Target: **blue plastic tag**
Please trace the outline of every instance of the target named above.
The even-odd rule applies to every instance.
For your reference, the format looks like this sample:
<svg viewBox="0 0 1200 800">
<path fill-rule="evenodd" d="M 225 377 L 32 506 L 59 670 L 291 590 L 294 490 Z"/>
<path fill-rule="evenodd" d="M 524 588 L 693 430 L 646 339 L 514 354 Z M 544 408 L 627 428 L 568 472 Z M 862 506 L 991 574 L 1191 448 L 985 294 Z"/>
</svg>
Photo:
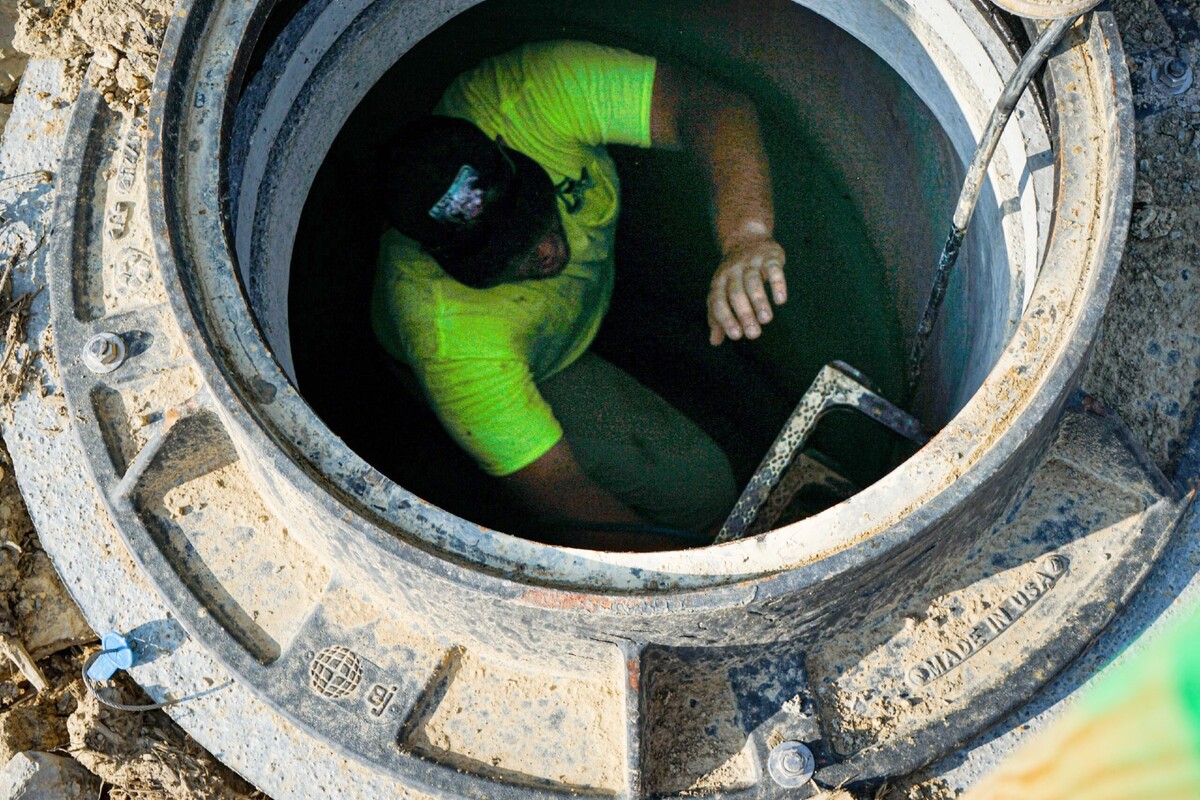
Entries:
<svg viewBox="0 0 1200 800">
<path fill-rule="evenodd" d="M 110 679 L 117 670 L 128 669 L 134 664 L 135 660 L 133 651 L 127 639 L 118 632 L 110 632 L 103 635 L 101 640 L 103 651 L 90 666 L 87 672 L 88 677 L 96 681 L 104 681 Z"/>
</svg>

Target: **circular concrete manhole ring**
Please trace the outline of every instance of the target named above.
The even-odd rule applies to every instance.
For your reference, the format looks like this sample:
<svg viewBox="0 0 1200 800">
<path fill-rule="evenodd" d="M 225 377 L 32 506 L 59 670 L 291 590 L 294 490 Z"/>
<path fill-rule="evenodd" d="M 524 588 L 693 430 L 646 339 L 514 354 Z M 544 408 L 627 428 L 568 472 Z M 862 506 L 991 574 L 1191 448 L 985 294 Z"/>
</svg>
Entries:
<svg viewBox="0 0 1200 800">
<path fill-rule="evenodd" d="M 1093 616 L 1066 637 L 1037 616 L 1060 614 L 1057 598 L 1015 620 L 1027 645 L 992 676 L 958 670 L 962 726 L 948 739 L 944 713 L 877 736 L 865 747 L 826 741 L 840 711 L 811 682 L 805 654 L 824 641 L 853 642 L 863 624 L 927 590 L 939 575 L 979 558 L 986 539 L 1003 540 L 1003 514 L 1050 444 L 1093 340 L 1122 249 L 1132 185 L 1129 83 L 1111 14 L 1094 13 L 1051 60 L 1046 82 L 1054 140 L 1049 143 L 1035 108 L 1017 119 L 991 177 L 995 197 L 1028 200 L 981 211 L 984 243 L 1024 264 L 1004 307 L 1014 316 L 978 386 L 931 444 L 878 483 L 824 513 L 748 541 L 667 554 L 614 554 L 549 547 L 475 525 L 427 504 L 368 465 L 326 429 L 294 387 L 272 348 L 272 251 L 250 258 L 246 297 L 236 269 L 225 175 L 244 69 L 270 5 L 200 0 L 180 7 L 170 29 L 149 118 L 149 138 L 103 109 L 91 91 L 78 102 L 62 170 L 50 280 L 62 383 L 100 507 L 191 637 L 296 729 L 417 791 L 444 796 L 672 795 L 698 785 L 716 791 L 768 792 L 758 780 L 775 738 L 808 742 L 817 758 L 817 779 L 879 780 L 924 764 L 996 719 L 1081 648 L 1107 617 Z M 291 50 L 257 117 L 266 136 L 247 158 L 240 196 L 253 198 L 253 239 L 293 236 L 303 193 L 345 115 L 400 53 L 470 3 L 312 3 L 296 19 Z M 875 50 L 927 103 L 964 159 L 1014 58 L 972 3 L 934 2 L 903 14 L 889 3 L 802 3 Z M 1017 569 L 1081 604 L 1110 595 L 1122 561 L 1089 573 L 1082 560 L 1045 552 Z M 85 343 L 101 330 L 120 335 L 128 356 L 111 374 L 80 368 Z M 79 600 L 93 619 L 107 600 L 99 588 Z M 82 565 L 56 561 L 69 580 Z M 897 687 L 913 664 L 896 663 Z M 260 765 L 238 763 L 252 781 Z"/>
</svg>

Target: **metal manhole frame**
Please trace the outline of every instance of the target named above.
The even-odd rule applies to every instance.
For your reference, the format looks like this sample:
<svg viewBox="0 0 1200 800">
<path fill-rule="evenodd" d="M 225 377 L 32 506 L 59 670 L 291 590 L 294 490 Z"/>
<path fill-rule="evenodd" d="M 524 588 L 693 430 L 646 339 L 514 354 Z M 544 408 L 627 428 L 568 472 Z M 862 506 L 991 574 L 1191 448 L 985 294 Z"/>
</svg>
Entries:
<svg viewBox="0 0 1200 800">
<path fill-rule="evenodd" d="M 871 554 L 840 552 L 825 561 L 752 581 L 640 596 L 604 591 L 569 591 L 498 576 L 453 563 L 411 543 L 387 538 L 379 550 L 404 556 L 409 572 L 448 598 L 475 597 L 476 608 L 504 615 L 512 607 L 529 613 L 533 628 L 548 622 L 562 626 L 572 635 L 593 636 L 599 633 L 615 643 L 639 634 L 661 643 L 692 641 L 680 635 L 700 620 L 750 621 L 733 638 L 746 642 L 779 632 L 780 625 L 804 626 L 828 611 L 830 597 L 811 604 L 821 587 L 852 576 L 842 588 L 859 586 Z M 183 289 L 186 273 L 167 259 L 162 270 L 179 333 L 208 386 L 207 408 L 230 426 L 250 424 L 250 433 L 230 436 L 248 459 L 262 459 L 267 468 L 310 491 L 341 528 L 362 532 L 370 538 L 390 535 L 342 506 L 343 495 L 303 467 L 278 453 L 276 438 L 259 428 L 254 409 L 268 392 L 263 386 L 229 382 L 220 364 L 212 359 L 195 311 Z M 270 705 L 273 698 L 259 689 L 262 675 L 218 622 L 195 611 L 195 601 L 147 539 L 138 533 L 136 511 L 109 496 L 105 504 L 122 537 L 191 634 Z M 73 122 L 70 151 L 60 175 L 59 227 L 68 232 L 82 226 L 76 199 L 86 184 L 88 137 L 94 133 L 99 100 L 95 93 L 85 93 Z M 85 333 L 99 326 L 80 325 L 60 295 L 55 312 L 63 381 L 71 411 L 86 423 L 89 380 L 74 374 L 74 354 L 81 351 Z M 152 137 L 146 152 L 151 168 L 149 179 L 160 258 L 179 244 L 176 226 L 165 224 L 167 173 L 159 169 L 164 142 Z M 493 796 L 499 796 L 495 782 L 475 776 L 460 776 L 442 765 L 407 764 L 399 773 L 427 788 L 455 792 L 486 786 Z M 927 531 L 915 544 L 910 537 L 926 517 L 937 513 L 936 498 L 928 506 L 915 510 L 904 522 L 876 538 L 879 553 L 936 540 L 937 531 Z M 49 262 L 61 285 L 64 270 L 71 270 L 76 244 L 74 235 L 56 238 Z M 1065 361 L 1074 367 L 1046 378 L 1045 385 L 1070 386 L 1078 376 L 1087 348 L 1076 348 Z M 114 467 L 94 460 L 85 465 L 92 472 L 93 484 L 105 493 L 120 481 Z M 1036 421 L 1040 431 L 1053 431 L 1064 397 L 1048 401 L 1041 392 L 1037 396 L 1047 412 Z M 1035 431 L 1027 430 L 1010 448 L 1034 462 L 1041 451 L 1029 443 Z M 1122 244 L 1118 237 L 1107 237 L 1110 282 Z M 97 454 L 98 434 L 75 427 L 89 456 Z M 1075 326 L 1096 325 L 1103 309 L 1101 303 Z M 162 103 L 152 113 L 151 131 L 163 129 Z M 1003 461 L 994 448 L 973 467 Z M 365 755 L 352 746 L 335 741 L 330 744 L 357 758 Z M 1053 339 L 1034 323 L 1024 335 Z M 962 477 L 972 492 L 983 491 L 986 483 Z M 1036 401 L 1014 413 L 1027 422 Z M 727 629 L 711 634 L 726 642 L 733 633 Z M 1115 197 L 1116 219 L 1120 224 L 1121 197 Z M 171 35 L 177 39 L 187 35 L 178 24 Z M 161 71 L 160 82 L 171 80 L 172 69 Z M 303 726 L 312 725 L 303 715 L 291 718 Z M 178 136 L 180 128 L 167 126 L 167 134 Z M 513 791 L 527 797 L 528 788 Z M 544 796 L 562 796 L 549 790 Z"/>
</svg>

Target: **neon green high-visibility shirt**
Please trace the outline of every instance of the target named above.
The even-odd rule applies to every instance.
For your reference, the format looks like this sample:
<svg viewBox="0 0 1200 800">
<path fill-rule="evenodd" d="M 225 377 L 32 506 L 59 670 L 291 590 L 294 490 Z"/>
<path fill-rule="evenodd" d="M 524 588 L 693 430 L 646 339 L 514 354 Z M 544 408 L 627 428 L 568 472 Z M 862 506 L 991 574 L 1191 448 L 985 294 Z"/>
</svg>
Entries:
<svg viewBox="0 0 1200 800">
<path fill-rule="evenodd" d="M 544 167 L 559 190 L 559 209 L 572 257 L 563 273 L 551 279 L 523 281 L 478 291 L 457 282 L 413 241 L 391 229 L 382 238 L 372 304 L 372 319 L 376 335 L 390 354 L 412 367 L 427 399 L 447 430 L 491 475 L 509 475 L 536 460 L 560 440 L 563 430 L 535 385 L 577 360 L 594 339 L 611 298 L 614 277 L 613 244 L 619 205 L 619 180 L 604 143 L 650 146 L 650 108 L 656 60 L 621 50 L 576 41 L 531 44 L 488 60 L 456 79 L 434 112 L 470 120 L 492 139 L 501 134 L 506 145 L 527 155 Z"/>
</svg>

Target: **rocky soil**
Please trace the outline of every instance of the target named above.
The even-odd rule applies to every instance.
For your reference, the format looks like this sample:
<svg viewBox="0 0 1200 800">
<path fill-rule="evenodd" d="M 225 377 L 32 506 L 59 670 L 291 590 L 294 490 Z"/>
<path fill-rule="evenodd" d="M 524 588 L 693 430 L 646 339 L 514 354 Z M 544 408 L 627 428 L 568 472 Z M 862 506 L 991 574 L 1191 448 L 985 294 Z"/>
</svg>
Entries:
<svg viewBox="0 0 1200 800">
<path fill-rule="evenodd" d="M 111 106 L 125 111 L 147 103 L 161 45 L 174 0 L 19 0 L 19 17 L 16 22 L 13 42 L 16 50 L 35 57 L 68 59 L 80 76 L 89 64 L 98 68 L 91 71 L 92 82 Z"/>
<path fill-rule="evenodd" d="M 1112 4 L 1120 26 L 1135 90 L 1138 169 L 1130 235 L 1097 350 L 1083 384 L 1123 417 L 1139 435 L 1160 468 L 1172 476 L 1189 456 L 1188 442 L 1200 397 L 1200 262 L 1200 86 L 1173 95 L 1158 77 L 1169 57 L 1179 57 L 1195 70 L 1200 52 L 1200 3 L 1195 0 L 1125 0 Z"/>
</svg>

